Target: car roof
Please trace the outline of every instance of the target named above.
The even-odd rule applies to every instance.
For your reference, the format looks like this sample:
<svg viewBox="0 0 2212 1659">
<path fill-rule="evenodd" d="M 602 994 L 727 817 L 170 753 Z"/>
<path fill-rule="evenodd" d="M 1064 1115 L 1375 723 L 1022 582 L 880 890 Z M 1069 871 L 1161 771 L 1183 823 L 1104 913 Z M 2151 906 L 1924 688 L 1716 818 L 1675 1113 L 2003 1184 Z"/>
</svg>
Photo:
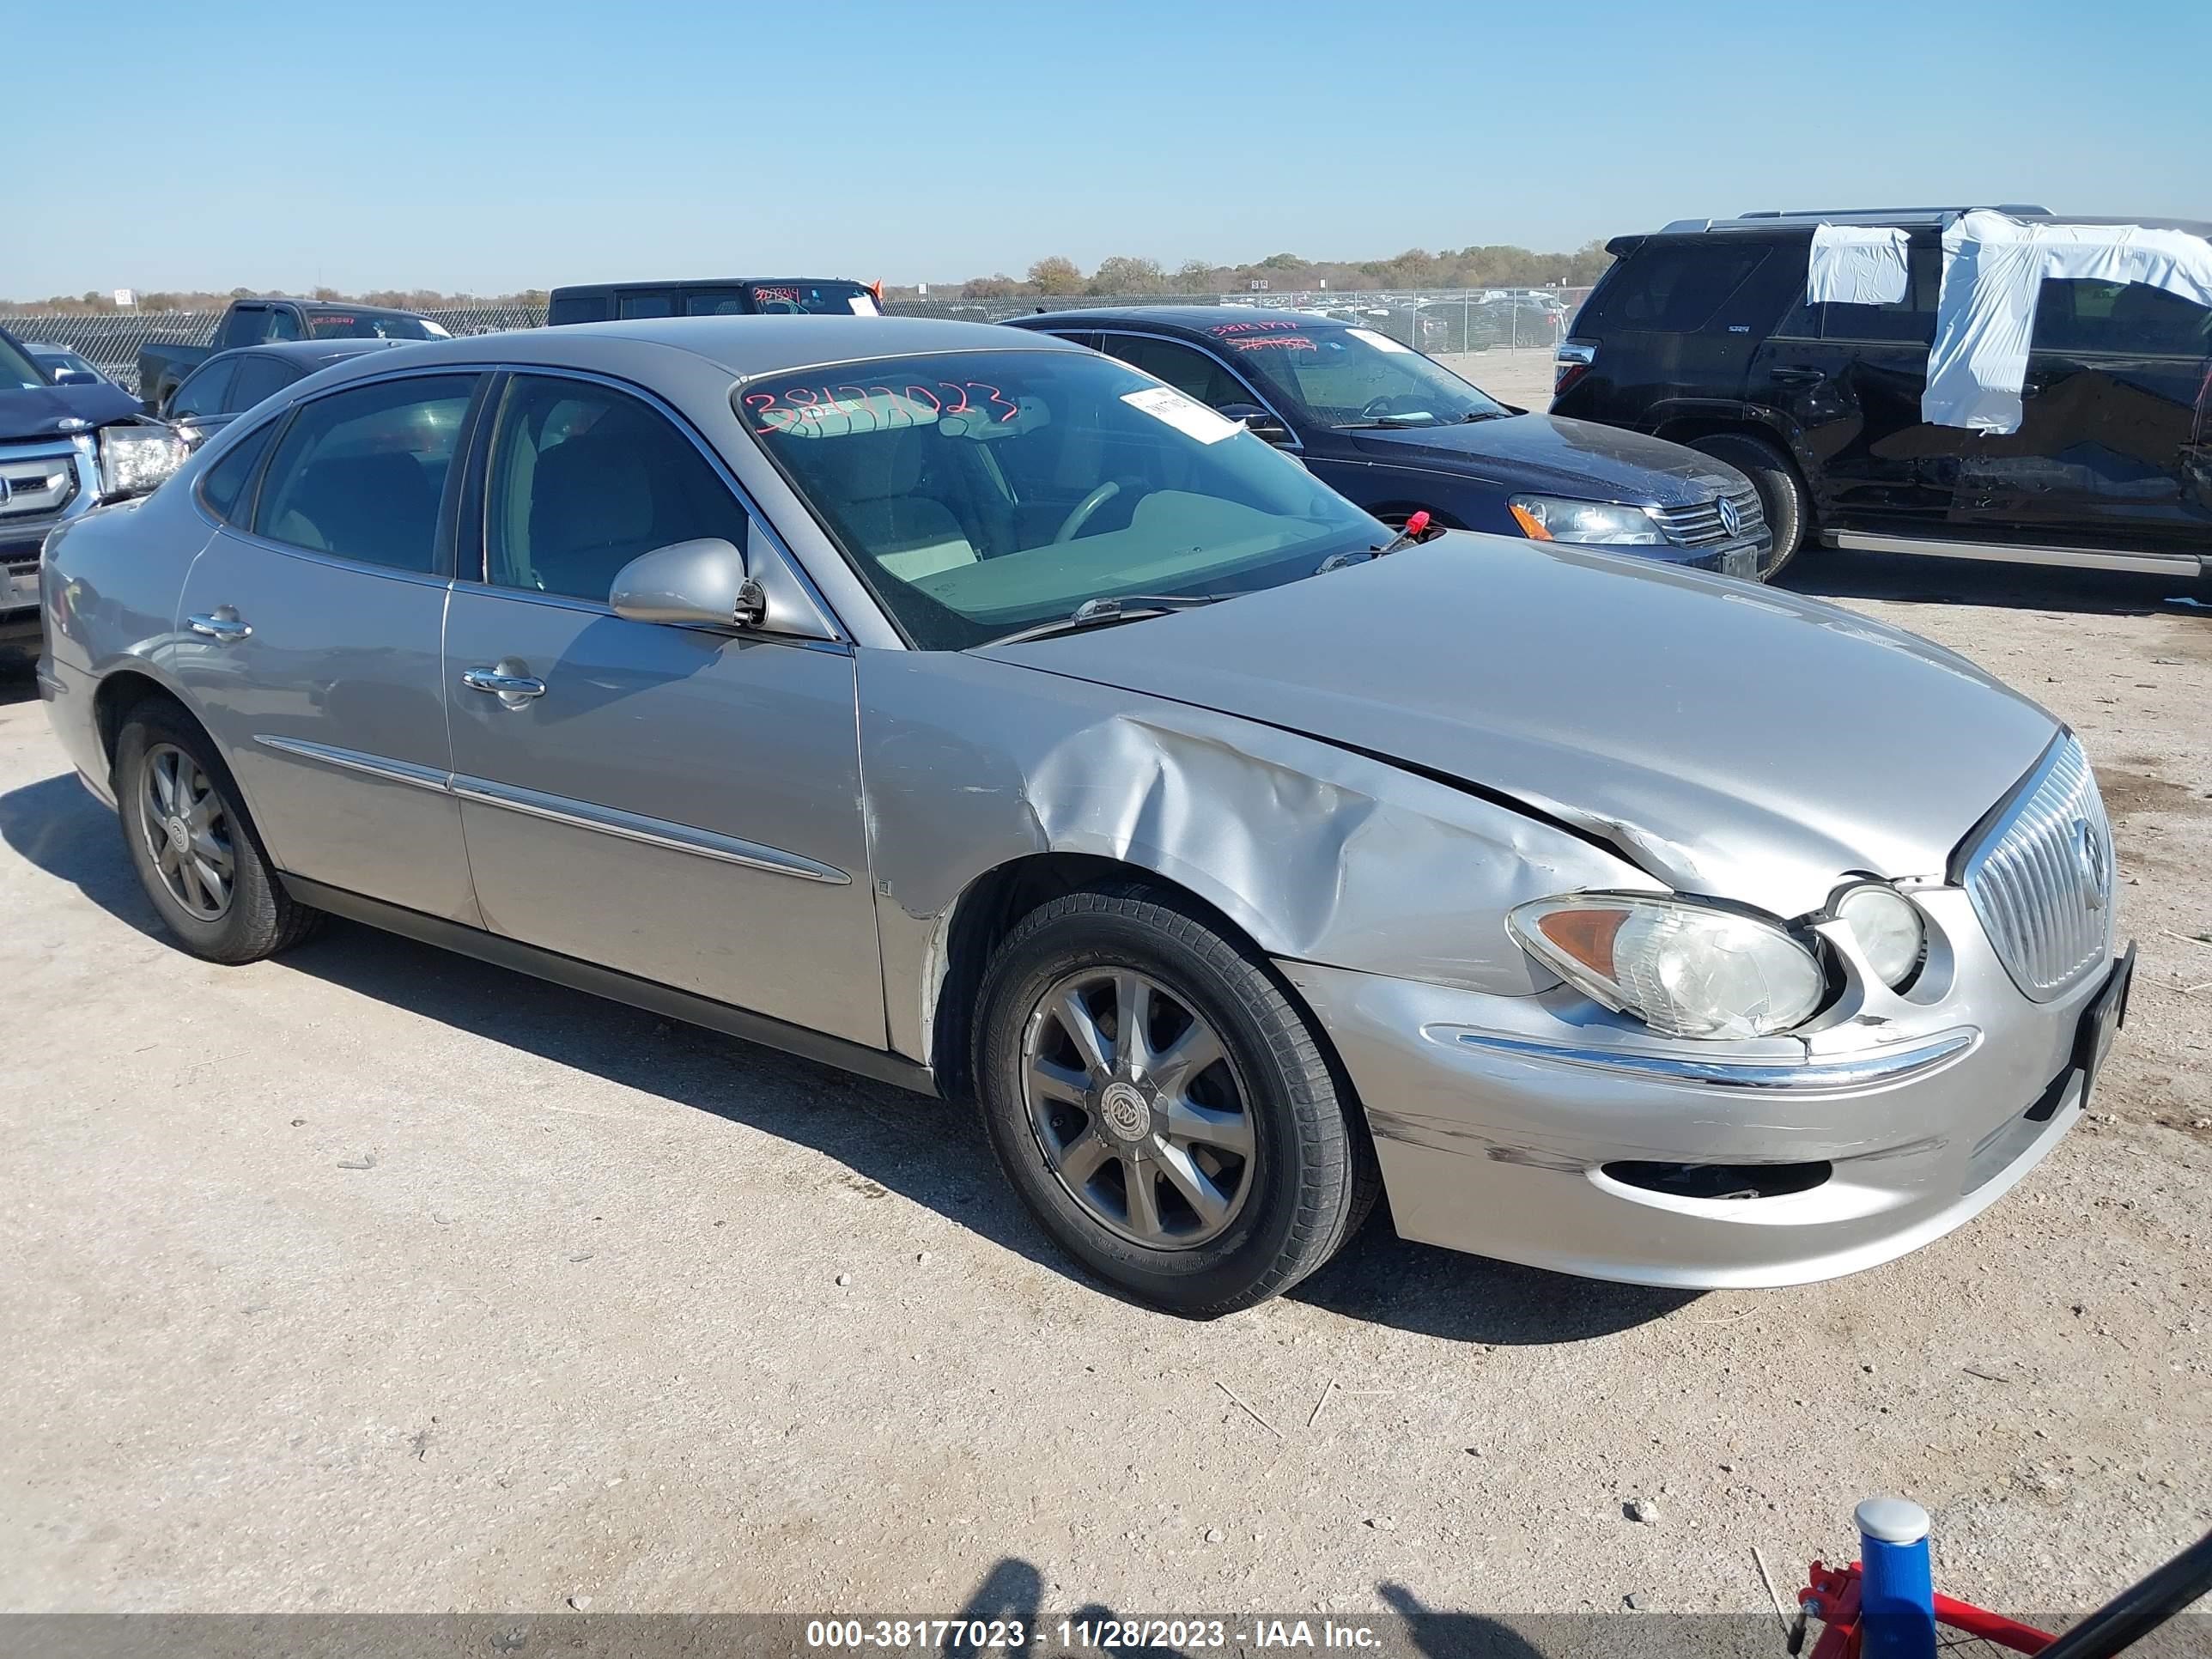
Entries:
<svg viewBox="0 0 2212 1659">
<path fill-rule="evenodd" d="M 562 284 L 550 290 L 551 295 L 635 288 L 669 289 L 672 289 L 785 283 L 838 283 L 858 287 L 867 287 L 852 277 L 813 276 L 739 276 L 716 277 L 650 279 L 629 278 L 592 283 Z"/>
<path fill-rule="evenodd" d="M 2157 216 L 2111 216 L 2060 215 L 2035 205 L 1995 204 L 1939 207 L 1894 208 L 1854 208 L 1814 210 L 1757 210 L 1727 218 L 1695 218 L 1671 221 L 1656 234 L 1662 235 L 1769 233 L 1782 235 L 1805 233 L 1820 223 L 1892 226 L 1905 228 L 1945 229 L 1966 213 L 1978 210 L 1995 211 L 2027 222 L 2093 226 L 2140 225 L 2147 228 L 2177 230 L 2212 238 L 2212 222 Z"/>
<path fill-rule="evenodd" d="M 755 315 L 631 319 L 403 343 L 409 363 L 502 362 L 580 368 L 600 362 L 625 345 L 679 351 L 717 365 L 737 379 L 879 358 L 940 352 L 1020 349 L 1079 350 L 1049 336 L 1024 337 L 994 325 L 929 319 L 865 317 L 855 315 Z"/>
<path fill-rule="evenodd" d="M 1229 323 L 1268 320 L 1321 326 L 1346 325 L 1341 319 L 1304 310 L 1235 305 L 1164 305 L 1161 306 L 1077 308 L 1009 318 L 1005 321 L 1031 329 L 1098 327 L 1111 323 L 1132 323 L 1170 327 L 1204 333 Z"/>
<path fill-rule="evenodd" d="M 398 307 L 340 301 L 322 301 L 281 295 L 246 295 L 229 301 L 234 307 L 283 304 L 296 306 L 307 312 L 407 317 L 420 317 L 422 313 Z"/>
<path fill-rule="evenodd" d="M 26 350 L 35 353 L 40 352 L 58 355 L 81 356 L 76 348 L 64 344 L 33 340 L 21 340 L 17 343 Z"/>
<path fill-rule="evenodd" d="M 210 359 L 249 356 L 271 356 L 309 367 L 318 367 L 364 353 L 421 343 L 377 337 L 370 338 L 313 339 L 284 342 L 269 342 L 228 349 L 210 355 Z"/>
</svg>

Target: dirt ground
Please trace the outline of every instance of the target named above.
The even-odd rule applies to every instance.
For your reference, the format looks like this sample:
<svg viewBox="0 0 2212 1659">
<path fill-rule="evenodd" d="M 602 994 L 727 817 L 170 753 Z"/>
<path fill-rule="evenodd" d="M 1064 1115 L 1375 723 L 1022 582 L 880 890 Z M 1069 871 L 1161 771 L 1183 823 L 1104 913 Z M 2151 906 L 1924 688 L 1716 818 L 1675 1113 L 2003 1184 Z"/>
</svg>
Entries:
<svg viewBox="0 0 2212 1659">
<path fill-rule="evenodd" d="M 2164 584 L 1814 553 L 1793 582 L 1957 647 L 2039 697 L 2083 733 L 2118 822 L 2127 925 L 2143 952 L 2133 1011 L 2091 1116 L 2021 1188 L 1966 1229 L 1887 1268 L 1799 1291 L 1693 1296 L 1584 1283 L 1397 1242 L 1380 1225 L 1290 1298 L 1215 1324 L 1182 1323 L 1119 1302 L 1069 1271 L 1026 1224 L 965 1114 L 351 926 L 252 969 L 204 967 L 157 939 L 110 819 L 67 773 L 26 671 L 0 683 L 0 971 L 13 994 L 0 1164 L 0 1608 L 342 1611 L 473 1609 L 905 1610 L 943 1613 L 1015 1584 L 1050 1608 L 1548 1611 L 1764 1607 L 1754 1545 L 1790 1587 L 1811 1557 L 1848 1555 L 1852 1503 L 1893 1489 L 1935 1512 L 1939 1578 L 1952 1592 L 2014 1611 L 2088 1606 L 2212 1525 L 2207 1339 L 2212 1230 L 2212 616 L 2167 605 Z"/>
</svg>

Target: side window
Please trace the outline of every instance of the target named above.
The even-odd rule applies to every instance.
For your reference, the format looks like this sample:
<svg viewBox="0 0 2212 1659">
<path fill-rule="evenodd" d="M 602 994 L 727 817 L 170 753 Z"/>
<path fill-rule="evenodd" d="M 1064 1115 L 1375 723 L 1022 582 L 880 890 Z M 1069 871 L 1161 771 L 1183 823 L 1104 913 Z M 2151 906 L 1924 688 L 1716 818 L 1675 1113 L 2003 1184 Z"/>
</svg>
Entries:
<svg viewBox="0 0 2212 1659">
<path fill-rule="evenodd" d="M 1901 301 L 1881 305 L 1832 304 L 1799 307 L 1799 311 L 1816 318 L 1821 337 L 1828 340 L 1930 344 L 1934 337 L 1941 274 L 1941 249 L 1933 243 L 1916 241 L 1907 248 L 1908 292 Z"/>
<path fill-rule="evenodd" d="M 266 341 L 279 342 L 297 340 L 301 337 L 301 329 L 299 319 L 289 307 L 273 307 L 269 309 L 267 328 L 261 337 Z"/>
<path fill-rule="evenodd" d="M 623 319 L 645 319 L 671 317 L 677 314 L 676 295 L 665 291 L 624 292 L 618 298 L 618 317 Z"/>
<path fill-rule="evenodd" d="M 749 309 L 743 292 L 737 289 L 710 289 L 688 291 L 684 296 L 684 312 L 688 316 L 745 314 Z"/>
<path fill-rule="evenodd" d="M 1615 283 L 1607 284 L 1609 300 L 1605 322 L 1623 329 L 1671 332 L 1695 331 L 1704 326 L 1767 256 L 1771 249 L 1757 245 L 1703 242 L 1666 246 L 1647 246 L 1634 255 Z"/>
<path fill-rule="evenodd" d="M 249 409 L 300 378 L 286 363 L 276 357 L 264 356 L 240 359 L 236 375 L 222 407 L 228 412 Z"/>
<path fill-rule="evenodd" d="M 1212 358 L 1191 346 L 1159 339 L 1108 335 L 1103 338 L 1107 353 L 1161 380 L 1211 408 L 1255 401 L 1254 394 Z"/>
<path fill-rule="evenodd" d="M 436 570 L 439 505 L 477 376 L 449 374 L 404 379 L 356 387 L 311 401 L 299 410 L 270 463 L 254 520 L 257 532 L 276 540 L 362 562 L 426 574 Z"/>
<path fill-rule="evenodd" d="M 243 495 L 280 422 L 272 419 L 246 436 L 210 467 L 200 484 L 200 493 L 205 504 L 228 523 L 240 524 L 245 520 L 240 509 Z"/>
<path fill-rule="evenodd" d="M 267 307 L 260 306 L 236 305 L 229 311 L 222 325 L 220 337 L 216 343 L 218 349 L 258 343 L 263 339 L 267 323 Z"/>
<path fill-rule="evenodd" d="M 720 538 L 744 549 L 749 522 L 744 510 L 695 445 L 665 417 L 633 397 L 592 383 L 519 374 L 508 385 L 495 434 L 486 496 L 485 537 L 487 580 L 495 585 L 605 603 L 616 575 L 632 559 L 661 546 L 697 538 Z"/>
<path fill-rule="evenodd" d="M 608 321 L 610 313 L 609 298 L 605 293 L 557 295 L 551 300 L 549 311 L 548 325 L 560 325 Z"/>
<path fill-rule="evenodd" d="M 191 373 L 172 396 L 167 412 L 173 418 L 204 416 L 225 411 L 224 398 L 237 370 L 238 359 L 226 357 L 206 362 Z"/>
<path fill-rule="evenodd" d="M 2030 348 L 2032 351 L 2202 358 L 2212 350 L 2212 310 L 2148 284 L 2100 281 L 2046 279 L 2040 287 Z"/>
</svg>

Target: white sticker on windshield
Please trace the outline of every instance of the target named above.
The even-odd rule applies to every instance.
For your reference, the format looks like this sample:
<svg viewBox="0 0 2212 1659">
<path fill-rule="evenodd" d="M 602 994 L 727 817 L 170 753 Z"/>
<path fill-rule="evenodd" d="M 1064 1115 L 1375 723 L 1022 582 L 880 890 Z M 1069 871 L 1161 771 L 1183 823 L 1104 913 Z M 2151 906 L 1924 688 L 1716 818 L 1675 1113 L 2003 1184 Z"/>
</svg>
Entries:
<svg viewBox="0 0 2212 1659">
<path fill-rule="evenodd" d="M 1243 429 L 1242 426 L 1170 387 L 1157 386 L 1124 394 L 1121 401 L 1208 445 L 1235 435 Z"/>
<path fill-rule="evenodd" d="M 848 302 L 849 308 L 854 314 L 872 317 L 880 314 L 872 298 L 866 295 L 857 295 L 849 297 Z"/>
<path fill-rule="evenodd" d="M 1353 327 L 1346 331 L 1349 335 L 1382 351 L 1410 354 L 1412 349 L 1409 346 L 1378 331 L 1359 327 Z"/>
</svg>

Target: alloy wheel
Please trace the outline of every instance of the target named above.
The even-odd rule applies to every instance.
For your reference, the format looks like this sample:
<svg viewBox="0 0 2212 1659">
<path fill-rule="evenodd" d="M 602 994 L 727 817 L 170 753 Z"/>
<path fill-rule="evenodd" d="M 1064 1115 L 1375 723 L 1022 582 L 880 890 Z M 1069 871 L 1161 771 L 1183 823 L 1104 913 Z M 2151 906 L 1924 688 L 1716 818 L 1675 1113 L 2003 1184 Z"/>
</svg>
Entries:
<svg viewBox="0 0 2212 1659">
<path fill-rule="evenodd" d="M 222 799 L 209 776 L 191 757 L 174 745 L 159 743 L 148 749 L 142 769 L 137 805 L 141 834 L 156 873 L 171 897 L 190 915 L 202 921 L 219 921 L 230 908 L 235 874 L 231 823 Z"/>
<path fill-rule="evenodd" d="M 1156 1250 L 1190 1249 L 1215 1239 L 1233 1223 L 1253 1187 L 1258 1152 L 1254 1115 L 1217 1031 L 1184 998 L 1145 973 L 1100 966 L 1063 975 L 1037 1001 L 1025 1025 L 1022 1047 L 1022 1087 L 1030 1123 L 1049 1170 L 1089 1216 L 1124 1239 Z"/>
</svg>

